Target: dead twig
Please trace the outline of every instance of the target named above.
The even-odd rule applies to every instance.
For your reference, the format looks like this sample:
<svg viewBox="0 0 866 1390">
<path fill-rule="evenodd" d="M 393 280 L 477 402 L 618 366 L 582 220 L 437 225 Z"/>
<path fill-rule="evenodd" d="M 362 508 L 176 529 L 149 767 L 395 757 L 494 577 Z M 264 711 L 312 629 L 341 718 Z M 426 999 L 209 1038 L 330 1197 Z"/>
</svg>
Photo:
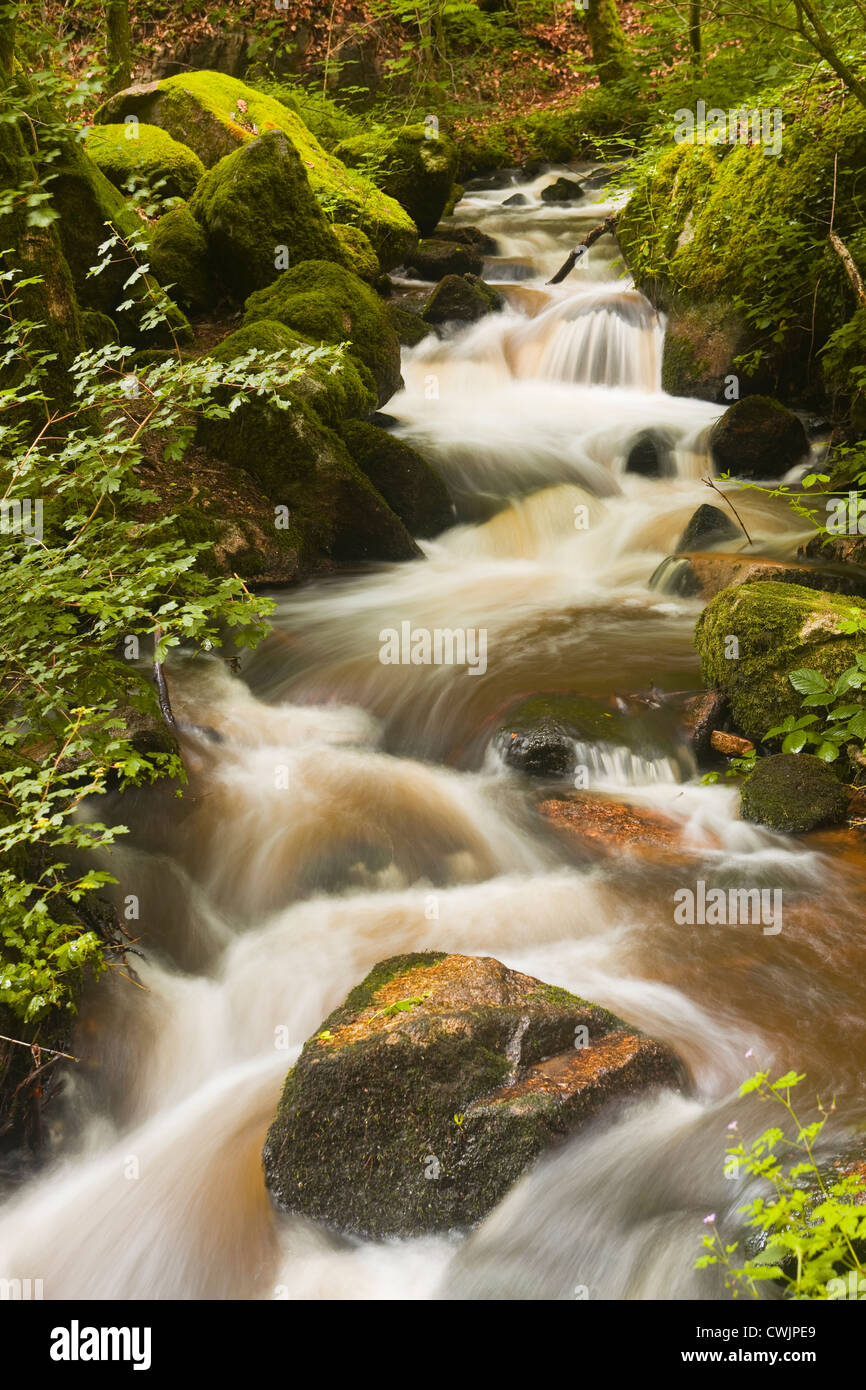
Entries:
<svg viewBox="0 0 866 1390">
<path fill-rule="evenodd" d="M 569 253 L 568 257 L 560 268 L 547 284 L 552 285 L 560 283 L 564 280 L 574 267 L 577 262 L 602 235 L 614 232 L 617 222 L 617 216 L 613 215 L 591 229 L 577 247 Z"/>
<path fill-rule="evenodd" d="M 705 476 L 702 481 L 709 487 L 715 491 L 727 504 L 731 509 L 735 516 L 746 537 L 749 544 L 753 544 L 752 539 L 739 513 L 728 496 L 718 488 L 713 480 Z"/>
</svg>

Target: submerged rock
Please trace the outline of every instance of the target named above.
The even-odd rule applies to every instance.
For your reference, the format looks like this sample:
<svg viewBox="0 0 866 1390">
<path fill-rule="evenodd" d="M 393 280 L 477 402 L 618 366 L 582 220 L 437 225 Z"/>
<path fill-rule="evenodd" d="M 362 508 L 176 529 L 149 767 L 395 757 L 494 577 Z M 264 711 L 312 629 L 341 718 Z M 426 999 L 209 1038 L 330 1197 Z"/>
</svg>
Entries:
<svg viewBox="0 0 866 1390">
<path fill-rule="evenodd" d="M 749 396 L 732 404 L 712 428 L 709 441 L 712 459 L 718 471 L 739 478 L 779 478 L 809 454 L 809 443 L 804 426 L 798 417 L 772 398 L 761 396 Z"/>
<path fill-rule="evenodd" d="M 849 798 L 847 791 L 831 768 L 816 756 L 801 753 L 775 755 L 761 759 L 743 786 L 741 797 L 741 812 L 744 819 L 782 832 L 803 832 L 839 824 L 846 818 Z"/>
<path fill-rule="evenodd" d="M 304 1214 L 346 1231 L 376 1238 L 412 1235 L 469 1225 L 484 1218 L 534 1160 L 555 1141 L 576 1130 L 609 1103 L 641 1095 L 657 1086 L 680 1087 L 686 1079 L 681 1065 L 669 1048 L 644 1036 L 602 1008 L 487 958 L 431 952 L 394 957 L 379 964 L 305 1044 L 296 1066 L 290 1072 L 263 1153 L 266 1183 L 278 1209 Z"/>
<path fill-rule="evenodd" d="M 517 193 L 502 201 L 501 206 L 511 208 L 528 206 L 530 201 L 524 194 Z"/>
<path fill-rule="evenodd" d="M 422 316 L 425 321 L 432 324 L 442 324 L 448 322 L 474 322 L 492 312 L 500 311 L 505 303 L 503 296 L 479 278 L 471 274 L 461 275 L 446 275 L 432 292 L 423 309 Z"/>
<path fill-rule="evenodd" d="M 447 275 L 482 274 L 483 256 L 474 247 L 453 241 L 430 238 L 419 242 L 407 263 L 407 270 L 421 280 L 438 281 Z"/>
<path fill-rule="evenodd" d="M 581 760 L 594 763 L 608 750 L 618 749 L 645 759 L 676 757 L 683 740 L 672 710 L 647 706 L 635 698 L 620 700 L 615 708 L 601 699 L 556 692 L 536 695 L 520 701 L 494 735 L 493 743 L 506 765 L 533 776 L 557 778 L 572 775 Z"/>
<path fill-rule="evenodd" d="M 625 472 L 655 478 L 674 476 L 676 472 L 671 439 L 666 433 L 655 430 L 645 430 L 638 435 L 630 445 L 626 457 Z"/>
<path fill-rule="evenodd" d="M 595 857 L 598 853 L 615 854 L 626 852 L 645 854 L 661 850 L 685 852 L 683 828 L 679 822 L 649 807 L 601 794 L 580 792 L 565 798 L 551 799 L 541 803 L 537 809 L 548 820 L 573 844 Z"/>
<path fill-rule="evenodd" d="M 719 508 L 710 504 L 701 504 L 692 515 L 676 545 L 674 554 L 705 549 L 725 542 L 746 539 L 742 527 L 735 523 L 730 516 Z"/>
</svg>

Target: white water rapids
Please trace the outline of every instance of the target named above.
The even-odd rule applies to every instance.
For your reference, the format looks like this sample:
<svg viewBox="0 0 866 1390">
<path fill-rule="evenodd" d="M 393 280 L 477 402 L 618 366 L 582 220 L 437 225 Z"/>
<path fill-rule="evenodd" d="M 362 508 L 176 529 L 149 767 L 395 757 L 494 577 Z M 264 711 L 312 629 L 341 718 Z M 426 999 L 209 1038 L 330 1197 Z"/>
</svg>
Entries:
<svg viewBox="0 0 866 1390">
<path fill-rule="evenodd" d="M 724 407 L 664 395 L 659 387 L 664 324 L 623 273 L 610 238 L 601 239 L 560 287 L 544 286 L 571 246 L 613 207 L 601 194 L 564 209 L 539 200 L 555 170 L 522 187 L 527 206 L 502 209 L 508 190 L 467 194 L 453 220 L 489 231 L 500 245 L 485 274 L 508 295 L 507 310 L 404 353 L 405 389 L 387 405 L 401 432 L 433 460 L 455 496 L 459 521 L 415 562 L 340 576 L 279 595 L 273 634 L 236 677 L 218 660 L 178 662 L 171 673 L 175 703 L 185 718 L 222 736 L 186 738 L 191 784 L 181 801 L 167 788 L 137 793 L 115 810 L 133 830 L 107 864 L 118 880 L 117 901 L 139 898 L 137 986 L 118 972 L 89 992 L 81 1013 L 64 1103 L 66 1142 L 58 1158 L 0 1208 L 0 1277 L 42 1278 L 46 1298 L 573 1298 L 579 1286 L 598 1299 L 722 1297 L 714 1272 L 694 1272 L 706 1211 L 732 1221 L 748 1190 L 722 1176 L 727 1123 L 757 1132 L 768 1121 L 736 1091 L 756 1066 L 806 1070 L 811 1092 L 831 1086 L 853 1122 L 866 1047 L 857 980 L 864 954 L 856 907 L 866 871 L 861 855 L 829 859 L 818 842 L 799 845 L 738 821 L 736 790 L 701 785 L 673 762 L 606 745 L 582 748 L 593 782 L 680 819 L 693 865 L 620 856 L 575 863 L 538 817 L 530 788 L 490 751 L 498 717 L 519 695 L 559 689 L 596 697 L 700 686 L 691 635 L 700 605 L 651 590 L 647 582 L 707 493 L 707 431 Z M 306 1038 L 377 960 L 425 947 L 485 954 L 595 1000 L 676 1049 L 695 1082 L 689 1097 L 664 1094 L 594 1123 L 536 1166 L 479 1229 L 461 1237 L 370 1243 L 344 1239 L 270 1209 L 259 1157 L 285 1074 Z M 700 876 L 784 889 L 784 931 L 675 926 L 672 893 Z M 454 666 L 382 665 L 379 633 L 407 621 L 415 628 L 485 629 L 488 665 L 482 675 Z M 760 542 L 791 553 L 797 538 L 777 505 L 746 492 L 736 504 Z M 623 472 L 630 444 L 647 429 L 667 440 L 676 472 L 661 480 Z"/>
</svg>

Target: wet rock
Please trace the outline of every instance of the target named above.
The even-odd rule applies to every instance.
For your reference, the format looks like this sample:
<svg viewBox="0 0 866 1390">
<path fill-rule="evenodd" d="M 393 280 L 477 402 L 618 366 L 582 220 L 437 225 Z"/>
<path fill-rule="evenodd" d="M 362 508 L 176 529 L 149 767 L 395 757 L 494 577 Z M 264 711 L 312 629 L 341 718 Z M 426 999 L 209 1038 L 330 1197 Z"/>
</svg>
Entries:
<svg viewBox="0 0 866 1390">
<path fill-rule="evenodd" d="M 788 678 L 790 672 L 803 667 L 819 670 L 831 683 L 855 662 L 863 640 L 842 630 L 853 609 L 866 615 L 866 603 L 857 598 L 846 598 L 788 583 L 760 582 L 726 588 L 709 603 L 698 619 L 694 638 L 706 683 L 727 693 L 737 730 L 756 742 L 789 715 L 800 715 L 802 697 L 793 689 Z"/>
<path fill-rule="evenodd" d="M 472 247 L 454 241 L 429 238 L 420 241 L 407 262 L 407 270 L 418 279 L 438 281 L 447 275 L 482 274 L 483 256 Z"/>
<path fill-rule="evenodd" d="M 423 319 L 430 324 L 441 324 L 449 322 L 474 322 L 489 313 L 501 310 L 505 303 L 503 296 L 475 275 L 446 275 L 436 287 L 426 303 L 422 312 Z"/>
<path fill-rule="evenodd" d="M 809 445 L 805 430 L 799 418 L 771 397 L 751 396 L 733 403 L 711 429 L 709 444 L 713 462 L 718 472 L 745 479 L 757 478 L 778 479 L 809 454 Z"/>
<path fill-rule="evenodd" d="M 663 575 L 660 568 L 652 578 L 666 592 L 685 597 L 699 596 L 707 602 L 728 587 L 767 581 L 795 584 L 816 590 L 845 594 L 866 594 L 866 575 L 848 572 L 844 568 L 820 567 L 741 554 L 698 553 L 680 555 L 673 564 L 669 563 Z"/>
<path fill-rule="evenodd" d="M 647 430 L 640 433 L 629 447 L 625 464 L 625 472 L 656 478 L 675 476 L 675 470 L 671 439 L 661 431 Z"/>
<path fill-rule="evenodd" d="M 574 201 L 583 196 L 583 187 L 579 181 L 575 179 L 561 176 L 541 191 L 542 202 L 559 204 Z"/>
<path fill-rule="evenodd" d="M 688 734 L 689 743 L 696 757 L 700 760 L 706 756 L 710 749 L 713 732 L 724 722 L 728 705 L 727 696 L 721 690 L 710 690 L 694 696 L 687 697 L 682 706 L 682 718 Z"/>
<path fill-rule="evenodd" d="M 349 420 L 343 426 L 341 432 L 351 457 L 407 528 L 411 535 L 424 538 L 434 537 L 454 524 L 454 508 L 444 484 L 436 472 L 416 450 L 403 440 L 373 424 L 358 420 Z"/>
<path fill-rule="evenodd" d="M 808 753 L 774 755 L 760 760 L 742 788 L 741 812 L 744 819 L 782 832 L 802 832 L 839 824 L 847 817 L 848 793 L 830 766 L 817 757 Z"/>
<path fill-rule="evenodd" d="M 470 1225 L 487 1215 L 536 1157 L 610 1103 L 642 1095 L 657 1086 L 680 1087 L 686 1076 L 672 1051 L 637 1032 L 602 1008 L 487 958 L 433 952 L 394 957 L 379 964 L 307 1042 L 290 1073 L 263 1152 L 266 1183 L 277 1208 L 301 1213 L 345 1231 L 376 1238 L 413 1235 Z"/>
<path fill-rule="evenodd" d="M 693 514 L 686 526 L 675 548 L 675 554 L 706 549 L 725 542 L 746 539 L 742 529 L 732 518 L 718 507 L 708 504 L 701 504 Z"/>
<path fill-rule="evenodd" d="M 488 191 L 511 187 L 521 172 L 519 168 L 515 167 L 495 171 L 488 174 L 480 175 L 468 181 L 465 186 L 468 191 Z"/>
<path fill-rule="evenodd" d="M 519 193 L 515 193 L 503 201 L 501 206 L 511 208 L 528 206 L 530 201 L 525 195 Z"/>
<path fill-rule="evenodd" d="M 535 695 L 520 701 L 494 735 L 493 743 L 506 765 L 532 776 L 557 778 L 571 775 L 581 760 L 614 746 L 648 759 L 676 756 L 680 737 L 673 712 L 656 704 L 650 705 L 638 697 L 620 698 L 614 706 L 602 700 L 571 694 L 551 693 Z"/>
<path fill-rule="evenodd" d="M 716 751 L 728 757 L 744 757 L 756 751 L 754 743 L 737 735 L 720 730 L 713 730 L 710 739 L 710 746 Z"/>
<path fill-rule="evenodd" d="M 484 256 L 496 255 L 498 248 L 498 244 L 494 238 L 475 226 L 463 226 L 442 228 L 441 238 L 450 242 L 471 247 Z"/>
<path fill-rule="evenodd" d="M 662 851 L 684 853 L 683 828 L 680 823 L 650 808 L 600 794 L 582 792 L 563 799 L 551 799 L 540 804 L 538 810 L 573 844 L 595 856 L 599 853 L 616 854 L 626 851 L 641 854 Z"/>
</svg>

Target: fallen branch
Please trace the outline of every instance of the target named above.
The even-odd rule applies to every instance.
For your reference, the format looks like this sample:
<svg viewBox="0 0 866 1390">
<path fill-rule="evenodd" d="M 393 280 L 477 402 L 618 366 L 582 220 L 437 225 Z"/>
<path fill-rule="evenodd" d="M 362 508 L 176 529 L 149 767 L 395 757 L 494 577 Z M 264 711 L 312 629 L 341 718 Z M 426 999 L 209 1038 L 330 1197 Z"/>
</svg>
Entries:
<svg viewBox="0 0 866 1390">
<path fill-rule="evenodd" d="M 163 630 L 157 625 L 154 630 L 154 662 L 153 666 L 159 706 L 164 722 L 173 734 L 177 734 L 177 723 L 172 708 L 169 693 L 162 662 L 157 659 L 157 654 Z"/>
<path fill-rule="evenodd" d="M 600 237 L 606 233 L 613 233 L 617 223 L 617 215 L 613 215 L 591 229 L 580 244 L 570 252 L 568 257 L 558 271 L 547 283 L 553 285 L 562 282 L 572 270 L 577 262 Z"/>
<path fill-rule="evenodd" d="M 46 1047 L 41 1044 L 35 1044 L 26 1042 L 4 1035 L 0 1035 L 0 1040 L 4 1041 L 27 1048 L 32 1054 L 35 1046 L 41 1052 L 46 1052 L 51 1054 L 57 1058 L 64 1058 L 77 1063 L 80 1060 L 70 1054 Z"/>
<path fill-rule="evenodd" d="M 853 288 L 859 305 L 866 305 L 866 287 L 854 261 L 848 249 L 836 232 L 832 231 L 828 234 L 830 243 L 841 259 L 849 280 Z"/>
<path fill-rule="evenodd" d="M 749 544 L 753 544 L 752 539 L 744 523 L 737 510 L 727 495 L 718 488 L 711 478 L 706 477 L 702 479 L 706 485 L 715 491 L 727 504 L 731 509 L 734 514 L 746 537 Z"/>
</svg>

